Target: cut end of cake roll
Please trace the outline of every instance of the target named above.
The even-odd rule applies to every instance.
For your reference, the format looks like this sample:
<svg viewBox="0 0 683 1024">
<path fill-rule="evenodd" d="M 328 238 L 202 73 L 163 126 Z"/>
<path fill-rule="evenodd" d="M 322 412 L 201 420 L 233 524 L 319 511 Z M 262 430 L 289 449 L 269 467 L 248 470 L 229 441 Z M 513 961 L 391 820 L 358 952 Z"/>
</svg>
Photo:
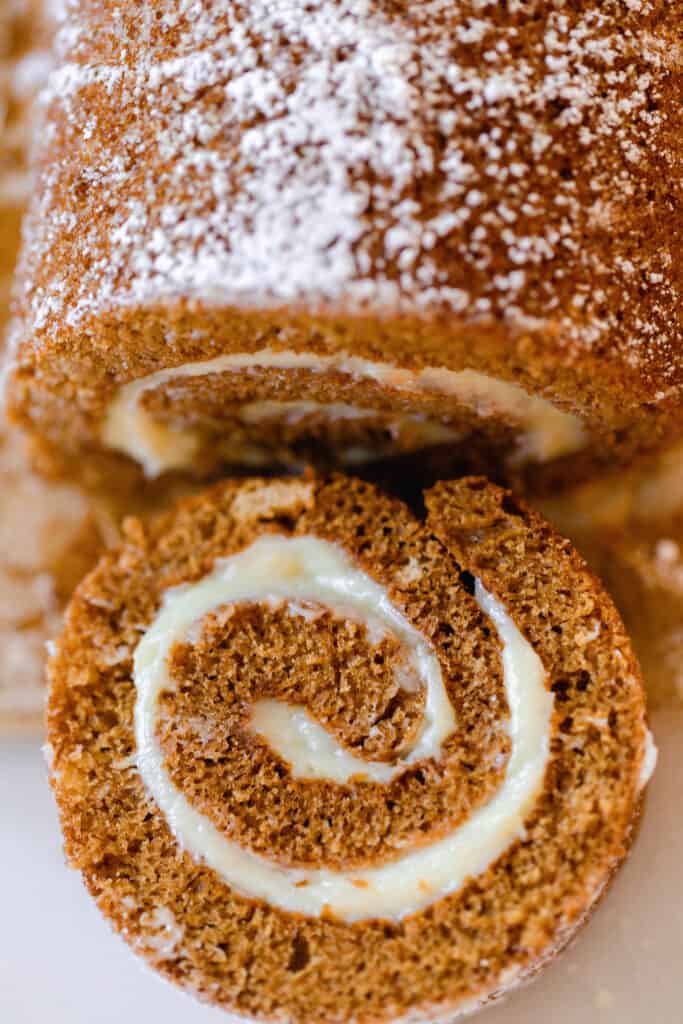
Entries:
<svg viewBox="0 0 683 1024">
<path fill-rule="evenodd" d="M 131 518 L 122 547 L 106 555 L 76 591 L 50 669 L 48 731 L 51 782 L 59 805 L 67 855 L 115 930 L 160 973 L 200 998 L 247 1019 L 314 1023 L 450 1020 L 511 990 L 559 952 L 586 919 L 626 854 L 654 759 L 639 672 L 619 615 L 572 546 L 508 493 L 476 477 L 438 485 L 426 494 L 423 518 L 369 484 L 340 477 L 229 481 L 180 504 L 146 526 Z"/>
<path fill-rule="evenodd" d="M 398 5 L 320 0 L 302 6 L 286 2 L 219 5 L 157 2 L 153 25 L 140 7 L 81 0 L 68 5 L 58 45 L 58 65 L 45 98 L 45 129 L 38 156 L 38 188 L 26 232 L 12 396 L 13 415 L 35 438 L 39 458 L 55 472 L 78 474 L 87 463 L 109 478 L 118 473 L 210 472 L 225 464 L 301 463 L 312 453 L 346 467 L 375 456 L 437 447 L 505 479 L 521 477 L 529 488 L 591 474 L 683 432 L 680 271 L 682 142 L 672 126 L 683 95 L 678 14 L 674 4 L 530 2 L 522 8 L 458 0 Z"/>
</svg>

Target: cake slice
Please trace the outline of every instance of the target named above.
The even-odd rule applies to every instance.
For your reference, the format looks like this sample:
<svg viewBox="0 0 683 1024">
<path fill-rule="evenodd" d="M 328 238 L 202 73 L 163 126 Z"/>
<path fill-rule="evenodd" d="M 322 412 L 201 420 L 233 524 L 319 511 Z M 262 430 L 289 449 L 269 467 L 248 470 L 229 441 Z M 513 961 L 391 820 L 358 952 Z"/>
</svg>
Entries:
<svg viewBox="0 0 683 1024">
<path fill-rule="evenodd" d="M 122 547 L 106 555 L 76 591 L 50 669 L 48 732 L 51 779 L 60 811 L 67 855 L 113 927 L 158 971 L 195 995 L 246 1019 L 300 1022 L 446 1021 L 511 990 L 555 955 L 584 922 L 625 856 L 656 754 L 648 731 L 638 667 L 616 610 L 578 555 L 535 513 L 480 477 L 440 484 L 425 495 L 425 517 L 359 480 L 311 478 L 224 482 L 145 525 L 131 518 Z"/>
</svg>

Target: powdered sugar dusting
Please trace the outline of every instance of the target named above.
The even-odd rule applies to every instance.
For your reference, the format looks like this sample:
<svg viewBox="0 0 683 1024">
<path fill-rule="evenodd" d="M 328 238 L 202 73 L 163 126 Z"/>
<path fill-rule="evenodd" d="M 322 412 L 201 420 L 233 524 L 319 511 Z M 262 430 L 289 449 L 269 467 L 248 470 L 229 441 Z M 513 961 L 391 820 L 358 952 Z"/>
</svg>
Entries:
<svg viewBox="0 0 683 1024">
<path fill-rule="evenodd" d="M 523 325 L 553 321 L 570 343 L 620 343 L 629 361 L 659 358 L 680 325 L 680 302 L 673 263 L 674 238 L 665 224 L 653 225 L 662 173 L 681 180 L 682 150 L 667 133 L 666 101 L 681 82 L 674 62 L 662 58 L 673 24 L 662 2 L 609 0 L 568 6 L 560 0 L 501 5 L 484 0 L 427 0 L 398 7 L 383 0 L 250 0 L 249 4 L 159 0 L 153 20 L 102 1 L 96 27 L 91 5 L 70 0 L 60 36 L 61 64 L 50 81 L 41 181 L 24 268 L 26 310 L 32 331 L 50 330 L 62 319 L 75 326 L 108 308 L 184 297 L 219 303 L 335 305 L 419 311 L 442 309 L 465 317 L 505 319 Z M 657 245 L 642 246 L 643 232 L 661 234 Z"/>
<path fill-rule="evenodd" d="M 171 910 L 164 906 L 159 906 L 148 912 L 141 915 L 141 923 L 145 929 L 140 944 L 155 959 L 163 960 L 171 958 L 178 950 L 184 938 L 184 929 L 180 926 Z"/>
</svg>

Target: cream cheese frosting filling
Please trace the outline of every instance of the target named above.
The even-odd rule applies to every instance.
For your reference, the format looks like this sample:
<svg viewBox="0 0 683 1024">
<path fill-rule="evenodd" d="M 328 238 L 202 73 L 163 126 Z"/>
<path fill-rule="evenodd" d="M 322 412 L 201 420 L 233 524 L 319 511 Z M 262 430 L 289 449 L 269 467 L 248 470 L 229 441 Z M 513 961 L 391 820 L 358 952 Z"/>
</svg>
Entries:
<svg viewBox="0 0 683 1024">
<path fill-rule="evenodd" d="M 399 920 L 458 890 L 468 878 L 483 872 L 524 830 L 524 821 L 542 789 L 548 759 L 553 697 L 545 687 L 545 671 L 538 656 L 516 627 L 502 605 L 477 582 L 474 597 L 495 626 L 501 641 L 504 681 L 508 704 L 511 749 L 503 782 L 493 798 L 447 835 L 402 853 L 388 863 L 351 870 L 290 868 L 247 850 L 218 831 L 207 817 L 194 809 L 170 779 L 156 735 L 159 696 L 173 686 L 167 670 L 170 651 L 210 611 L 240 601 L 292 602 L 292 612 L 302 601 L 353 614 L 368 622 L 371 636 L 390 631 L 404 644 L 410 664 L 425 690 L 424 718 L 412 748 L 395 767 L 353 757 L 353 765 L 330 736 L 321 747 L 320 732 L 324 731 L 303 709 L 283 704 L 275 717 L 270 702 L 256 702 L 250 728 L 262 731 L 277 752 L 290 761 L 294 773 L 314 771 L 332 779 L 352 778 L 359 763 L 364 774 L 401 770 L 423 757 L 439 758 L 443 743 L 457 726 L 434 649 L 393 604 L 386 589 L 358 567 L 339 546 L 312 536 L 291 538 L 267 534 L 237 554 L 216 563 L 213 571 L 197 583 L 168 590 L 159 612 L 134 652 L 135 720 L 138 771 L 181 847 L 216 871 L 233 889 L 250 898 L 260 899 L 283 910 L 316 917 L 327 911 L 348 922 L 374 918 Z"/>
<path fill-rule="evenodd" d="M 468 369 L 456 371 L 436 367 L 415 371 L 342 353 L 323 355 L 266 349 L 251 353 L 236 353 L 165 369 L 119 387 L 105 414 L 101 435 L 105 444 L 132 457 L 141 464 L 149 477 L 155 477 L 166 471 L 189 468 L 200 447 L 201 439 L 195 431 L 160 424 L 142 406 L 141 399 L 145 393 L 178 380 L 230 372 L 246 372 L 263 369 L 290 370 L 302 369 L 317 373 L 340 373 L 358 380 L 367 380 L 410 394 L 436 394 L 455 398 L 481 416 L 503 415 L 520 424 L 523 435 L 513 459 L 545 461 L 580 449 L 586 442 L 585 431 L 578 417 L 560 410 L 547 400 L 528 393 L 519 385 Z M 446 442 L 458 438 L 438 433 L 449 430 L 447 426 L 434 419 L 426 419 L 423 445 Z M 265 413 L 272 418 L 278 403 L 272 400 L 264 407 L 259 403 L 247 404 L 242 416 L 246 423 Z M 373 411 L 344 406 L 340 413 L 339 402 L 328 406 L 331 417 L 349 418 L 349 408 L 355 417 Z M 282 403 L 282 415 L 292 414 L 290 403 Z"/>
<path fill-rule="evenodd" d="M 658 759 L 658 750 L 651 732 L 647 727 L 644 727 L 644 751 L 639 780 L 639 789 L 644 789 L 650 781 L 656 768 Z"/>
</svg>

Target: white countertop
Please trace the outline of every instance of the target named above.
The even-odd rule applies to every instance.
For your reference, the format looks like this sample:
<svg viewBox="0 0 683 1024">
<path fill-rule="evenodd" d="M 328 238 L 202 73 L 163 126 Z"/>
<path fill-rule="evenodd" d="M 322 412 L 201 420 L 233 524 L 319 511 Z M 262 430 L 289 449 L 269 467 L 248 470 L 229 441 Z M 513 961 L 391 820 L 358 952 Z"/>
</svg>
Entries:
<svg viewBox="0 0 683 1024">
<path fill-rule="evenodd" d="M 195 1003 L 144 968 L 109 929 L 85 893 L 78 876 L 64 865 L 55 811 L 45 776 L 45 768 L 37 743 L 0 741 L 0 1023 L 5 1024 L 137 1024 L 150 1021 L 176 1024 L 226 1024 L 226 1015 Z M 557 960 L 538 981 L 479 1016 L 483 1024 L 682 1024 L 683 1010 L 683 712 L 660 712 L 652 722 L 661 754 L 640 836 L 628 863 L 574 947 Z"/>
</svg>

